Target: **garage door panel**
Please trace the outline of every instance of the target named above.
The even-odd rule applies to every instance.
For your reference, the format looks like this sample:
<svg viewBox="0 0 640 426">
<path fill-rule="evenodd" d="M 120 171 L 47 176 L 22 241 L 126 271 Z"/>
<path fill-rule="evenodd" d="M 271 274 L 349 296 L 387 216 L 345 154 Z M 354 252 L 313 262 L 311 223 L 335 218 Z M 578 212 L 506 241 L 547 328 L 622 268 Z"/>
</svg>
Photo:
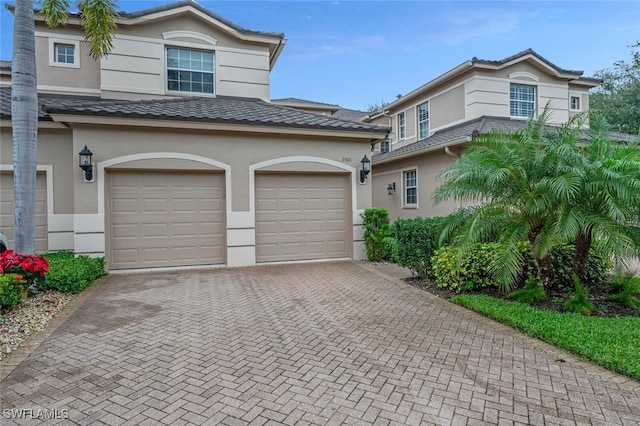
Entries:
<svg viewBox="0 0 640 426">
<path fill-rule="evenodd" d="M 169 235 L 168 228 L 169 228 L 167 224 L 146 224 L 142 226 L 142 237 L 144 238 L 157 237 L 164 238 Z"/>
<path fill-rule="evenodd" d="M 111 209 L 108 213 L 109 229 L 109 269 L 216 264 L 224 263 L 226 252 L 224 218 L 224 176 L 218 173 L 196 172 L 119 170 L 109 173 L 109 189 Z"/>
<path fill-rule="evenodd" d="M 350 221 L 350 191 L 346 175 L 257 174 L 256 179 L 256 254 L 258 262 L 350 257 L 351 236 L 348 228 Z"/>
<path fill-rule="evenodd" d="M 35 244 L 35 251 L 39 253 L 46 252 L 48 248 L 47 204 L 47 196 L 46 173 L 38 173 L 36 179 L 36 187 L 35 214 L 36 214 L 34 234 Z M 9 247 L 14 247 L 14 187 L 13 174 L 10 172 L 4 172 L 0 174 L 0 231 L 6 235 L 9 241 Z"/>
</svg>

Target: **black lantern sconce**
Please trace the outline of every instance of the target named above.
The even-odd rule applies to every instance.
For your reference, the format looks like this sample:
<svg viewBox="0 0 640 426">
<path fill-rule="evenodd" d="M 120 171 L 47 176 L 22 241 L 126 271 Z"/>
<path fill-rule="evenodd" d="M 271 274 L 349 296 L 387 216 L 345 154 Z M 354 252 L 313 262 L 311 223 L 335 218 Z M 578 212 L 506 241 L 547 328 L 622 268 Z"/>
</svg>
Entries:
<svg viewBox="0 0 640 426">
<path fill-rule="evenodd" d="M 360 183 L 362 184 L 366 183 L 367 177 L 370 172 L 371 168 L 371 162 L 367 157 L 365 153 L 365 156 L 361 159 L 362 168 L 360 171 Z"/>
<path fill-rule="evenodd" d="M 93 154 L 88 148 L 86 144 L 83 149 L 79 153 L 79 166 L 84 172 L 84 177 L 86 182 L 93 182 L 93 169 L 92 158 Z"/>
<path fill-rule="evenodd" d="M 396 189 L 396 184 L 397 183 L 393 182 L 389 184 L 388 183 L 387 190 L 387 195 L 392 195 L 395 193 Z"/>
</svg>

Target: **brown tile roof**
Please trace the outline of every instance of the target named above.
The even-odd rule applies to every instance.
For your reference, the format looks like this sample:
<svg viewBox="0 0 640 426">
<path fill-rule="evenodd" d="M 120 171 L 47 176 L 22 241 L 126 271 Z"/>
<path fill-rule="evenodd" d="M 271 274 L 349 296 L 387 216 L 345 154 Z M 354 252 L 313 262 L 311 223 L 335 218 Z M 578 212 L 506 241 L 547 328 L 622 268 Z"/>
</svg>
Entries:
<svg viewBox="0 0 640 426">
<path fill-rule="evenodd" d="M 355 122 L 271 104 L 258 99 L 222 96 L 213 98 L 193 97 L 147 100 L 116 100 L 71 96 L 43 95 L 38 98 L 41 108 L 39 116 L 40 120 L 51 120 L 50 114 L 75 115 L 140 119 L 171 120 L 225 124 L 252 125 L 307 129 L 352 131 L 356 132 L 360 131 L 378 133 L 382 136 L 390 131 L 387 127 Z M 10 88 L 0 88 L 0 118 L 11 118 Z"/>
<path fill-rule="evenodd" d="M 404 157 L 413 154 L 418 155 L 423 152 L 432 150 L 432 148 L 443 147 L 453 144 L 459 144 L 466 143 L 469 137 L 473 136 L 475 131 L 478 134 L 485 134 L 492 130 L 501 130 L 509 132 L 514 132 L 523 128 L 528 123 L 524 120 L 516 120 L 502 117 L 484 116 L 479 118 L 471 120 L 449 128 L 438 131 L 431 136 L 394 150 L 384 153 L 380 153 L 372 156 L 372 162 L 380 162 L 392 160 L 397 157 Z M 610 136 L 619 142 L 625 143 L 638 140 L 638 136 L 615 132 L 610 132 Z"/>
<path fill-rule="evenodd" d="M 529 47 L 528 49 L 522 51 L 510 56 L 500 60 L 486 60 L 475 57 L 471 60 L 472 64 L 500 65 L 503 65 L 512 61 L 528 55 L 531 55 L 548 65 L 560 73 L 575 74 L 577 77 L 582 75 L 583 71 L 576 70 L 572 70 L 564 69 L 556 65 L 539 54 Z"/>
<path fill-rule="evenodd" d="M 210 17 L 221 22 L 230 27 L 244 34 L 279 38 L 284 39 L 284 34 L 277 32 L 268 32 L 249 30 L 242 27 L 214 13 L 192 0 L 185 0 L 177 2 L 133 12 L 118 12 L 118 14 L 121 18 L 128 19 L 132 19 L 149 15 L 156 13 L 175 9 L 186 6 L 190 6 L 196 9 Z"/>
<path fill-rule="evenodd" d="M 304 106 L 313 107 L 331 109 L 338 109 L 341 107 L 338 105 L 319 102 L 313 101 L 297 98 L 292 98 L 288 98 L 272 99 L 271 102 L 275 104 L 281 104 L 289 106 L 294 105 L 298 105 L 301 107 L 306 107 Z"/>
</svg>

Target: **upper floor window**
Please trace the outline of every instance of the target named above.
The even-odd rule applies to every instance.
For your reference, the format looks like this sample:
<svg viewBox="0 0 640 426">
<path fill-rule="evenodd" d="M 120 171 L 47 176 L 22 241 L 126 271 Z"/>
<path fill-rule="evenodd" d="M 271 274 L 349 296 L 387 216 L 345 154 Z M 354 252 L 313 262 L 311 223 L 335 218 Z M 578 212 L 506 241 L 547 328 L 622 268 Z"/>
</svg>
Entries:
<svg viewBox="0 0 640 426">
<path fill-rule="evenodd" d="M 168 47 L 166 51 L 167 67 L 167 90 L 173 91 L 214 94 L 214 61 L 213 52 L 184 48 Z"/>
<path fill-rule="evenodd" d="M 80 43 L 80 39 L 75 40 L 73 36 L 65 37 L 58 38 L 48 37 L 48 46 L 49 66 L 53 67 L 74 68 L 80 68 L 80 58 L 79 53 Z"/>
<path fill-rule="evenodd" d="M 570 99 L 570 109 L 573 110 L 580 110 L 580 97 L 576 96 L 571 96 Z"/>
<path fill-rule="evenodd" d="M 418 106 L 418 139 L 423 139 L 429 137 L 429 104 L 430 103 L 426 102 Z"/>
<path fill-rule="evenodd" d="M 75 60 L 75 46 L 73 45 L 56 43 L 54 44 L 55 52 L 55 62 L 58 63 L 70 64 L 74 64 Z"/>
<path fill-rule="evenodd" d="M 405 114 L 406 113 L 402 112 L 398 114 L 397 119 L 398 136 L 398 140 L 403 140 L 406 136 L 406 125 Z"/>
<path fill-rule="evenodd" d="M 535 86 L 532 86 L 512 83 L 510 86 L 510 116 L 515 117 L 522 117 L 529 118 L 533 116 L 536 103 Z"/>
<path fill-rule="evenodd" d="M 387 140 L 381 142 L 380 147 L 380 149 L 381 153 L 385 153 L 390 151 L 390 142 L 387 138 Z"/>
<path fill-rule="evenodd" d="M 408 170 L 403 172 L 404 182 L 404 206 L 416 206 L 418 201 L 417 186 L 417 172 L 414 168 L 413 170 Z"/>
</svg>

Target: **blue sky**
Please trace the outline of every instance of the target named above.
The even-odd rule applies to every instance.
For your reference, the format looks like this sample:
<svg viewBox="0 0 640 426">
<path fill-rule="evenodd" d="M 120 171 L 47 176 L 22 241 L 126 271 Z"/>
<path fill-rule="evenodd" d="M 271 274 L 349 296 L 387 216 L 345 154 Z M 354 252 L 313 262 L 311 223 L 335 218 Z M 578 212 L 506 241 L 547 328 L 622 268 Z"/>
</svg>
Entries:
<svg viewBox="0 0 640 426">
<path fill-rule="evenodd" d="M 631 50 L 628 46 L 640 41 L 640 1 L 497 1 L 360 1 L 356 0 L 306 1 L 252 1 L 198 0 L 203 6 L 241 26 L 254 30 L 284 32 L 288 42 L 271 75 L 271 98 L 294 97 L 341 105 L 348 108 L 363 109 L 372 104 L 395 99 L 396 94 L 405 94 L 474 56 L 483 59 L 498 60 L 528 48 L 532 48 L 560 67 L 585 71 L 585 76 L 592 76 L 598 70 L 612 66 L 616 60 L 629 59 Z M 12 15 L 3 7 L 0 12 L 1 59 L 9 60 L 11 56 Z M 117 3 L 120 10 L 131 11 L 162 5 L 173 0 L 121 1 Z"/>
</svg>

